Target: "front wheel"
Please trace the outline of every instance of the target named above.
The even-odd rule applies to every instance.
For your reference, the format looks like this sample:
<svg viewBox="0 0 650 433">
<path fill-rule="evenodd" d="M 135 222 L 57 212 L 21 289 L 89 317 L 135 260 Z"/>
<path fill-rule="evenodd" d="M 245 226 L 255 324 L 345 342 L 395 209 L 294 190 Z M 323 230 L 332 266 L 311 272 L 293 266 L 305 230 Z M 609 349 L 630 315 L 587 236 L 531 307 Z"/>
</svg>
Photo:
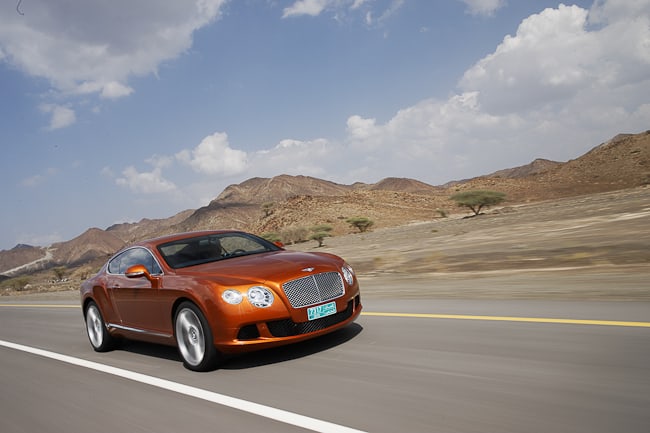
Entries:
<svg viewBox="0 0 650 433">
<path fill-rule="evenodd" d="M 178 309 L 175 318 L 175 336 L 178 348 L 186 368 L 195 371 L 207 371 L 215 368 L 218 360 L 218 353 L 213 343 L 212 333 L 206 319 L 197 306 L 189 302 L 183 302 Z"/>
<path fill-rule="evenodd" d="M 104 352 L 112 349 L 114 343 L 114 339 L 108 331 L 98 306 L 95 302 L 90 302 L 87 307 L 85 313 L 86 331 L 91 345 L 96 352 Z"/>
</svg>

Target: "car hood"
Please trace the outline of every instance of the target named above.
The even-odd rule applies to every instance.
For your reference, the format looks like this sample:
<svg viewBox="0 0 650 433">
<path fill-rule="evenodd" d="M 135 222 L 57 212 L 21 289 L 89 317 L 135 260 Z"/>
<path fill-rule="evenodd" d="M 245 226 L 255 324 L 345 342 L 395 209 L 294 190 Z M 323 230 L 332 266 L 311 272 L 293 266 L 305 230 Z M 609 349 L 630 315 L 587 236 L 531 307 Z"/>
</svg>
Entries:
<svg viewBox="0 0 650 433">
<path fill-rule="evenodd" d="M 284 250 L 280 251 L 256 254 L 248 256 L 235 257 L 182 269 L 177 271 L 177 274 L 201 276 L 207 279 L 222 280 L 227 279 L 230 285 L 236 281 L 242 283 L 246 282 L 261 283 L 268 281 L 272 281 L 280 283 L 311 274 L 332 271 L 339 271 L 344 262 L 338 257 L 325 253 L 314 253 L 296 252 Z"/>
</svg>

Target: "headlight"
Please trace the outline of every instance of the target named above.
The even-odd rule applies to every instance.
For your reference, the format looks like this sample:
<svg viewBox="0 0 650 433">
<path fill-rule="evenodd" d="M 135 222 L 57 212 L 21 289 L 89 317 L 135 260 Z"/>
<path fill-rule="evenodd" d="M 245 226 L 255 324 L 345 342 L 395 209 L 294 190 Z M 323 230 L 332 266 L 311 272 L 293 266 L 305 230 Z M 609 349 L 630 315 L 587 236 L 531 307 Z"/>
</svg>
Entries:
<svg viewBox="0 0 650 433">
<path fill-rule="evenodd" d="M 229 304 L 236 305 L 242 302 L 243 296 L 239 291 L 228 289 L 222 293 L 222 298 L 225 302 Z"/>
<path fill-rule="evenodd" d="M 343 276 L 348 285 L 352 285 L 354 280 L 354 272 L 350 266 L 346 264 L 342 267 L 342 270 Z"/>
<path fill-rule="evenodd" d="M 254 286 L 249 289 L 247 293 L 248 301 L 254 306 L 260 308 L 265 308 L 271 306 L 274 300 L 273 294 L 270 290 L 265 287 L 259 286 Z"/>
</svg>

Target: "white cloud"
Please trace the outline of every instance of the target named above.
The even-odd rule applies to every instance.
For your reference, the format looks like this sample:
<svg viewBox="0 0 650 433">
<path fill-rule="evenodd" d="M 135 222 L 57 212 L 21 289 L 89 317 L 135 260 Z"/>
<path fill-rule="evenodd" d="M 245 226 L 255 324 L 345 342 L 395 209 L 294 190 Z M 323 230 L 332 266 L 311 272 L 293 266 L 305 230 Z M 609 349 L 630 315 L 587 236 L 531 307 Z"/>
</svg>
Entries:
<svg viewBox="0 0 650 433">
<path fill-rule="evenodd" d="M 374 18 L 374 12 L 369 10 L 372 6 L 372 2 L 365 0 L 297 0 L 290 6 L 283 9 L 283 18 L 302 16 L 317 16 L 326 11 L 333 11 L 335 19 L 339 20 L 349 11 L 362 11 L 363 18 L 367 25 L 372 25 L 386 20 L 396 12 L 404 4 L 404 0 L 393 0 L 384 11 L 380 13 L 378 18 Z"/>
<path fill-rule="evenodd" d="M 347 123 L 347 129 L 348 133 L 352 139 L 364 140 L 368 139 L 377 133 L 376 123 L 376 119 L 365 119 L 358 115 L 353 115 L 348 118 Z"/>
<path fill-rule="evenodd" d="M 134 90 L 130 87 L 114 81 L 104 84 L 101 93 L 101 97 L 107 99 L 116 99 L 130 95 Z"/>
<path fill-rule="evenodd" d="M 144 194 L 174 193 L 165 195 L 165 202 L 174 202 L 181 206 L 200 206 L 215 197 L 215 183 L 228 177 L 244 173 L 249 168 L 248 157 L 245 151 L 233 149 L 229 146 L 227 134 L 218 132 L 204 138 L 194 149 L 185 149 L 173 155 L 162 155 L 156 154 L 144 160 L 154 168 L 150 171 L 140 172 L 133 166 L 129 166 L 122 171 L 122 176 L 115 179 L 117 185 L 129 188 L 132 192 Z M 173 182 L 166 179 L 163 170 L 172 170 L 177 175 L 181 170 L 173 164 L 180 163 L 187 166 L 200 175 L 197 180 L 178 186 Z M 102 175 L 109 178 L 114 178 L 114 171 L 106 165 L 101 171 Z M 185 179 L 197 179 L 186 174 L 180 175 Z"/>
<path fill-rule="evenodd" d="M 218 15 L 224 0 L 142 0 L 135 2 L 123 0 L 108 1 L 56 2 L 49 0 L 31 0 L 23 4 L 24 16 L 14 13 L 0 13 L 0 61 L 6 62 L 32 76 L 47 79 L 56 91 L 65 95 L 96 93 L 103 98 L 112 99 L 128 96 L 134 91 L 126 83 L 130 77 L 155 73 L 161 62 L 175 58 L 191 46 L 193 32 L 213 21 Z"/>
<path fill-rule="evenodd" d="M 389 6 L 379 17 L 377 21 L 380 23 L 383 22 L 387 20 L 399 10 L 403 5 L 405 0 L 392 0 L 391 4 Z"/>
<path fill-rule="evenodd" d="M 466 71 L 459 83 L 459 91 L 445 99 L 425 99 L 399 111 L 384 124 L 369 116 L 354 114 L 347 118 L 346 136 L 341 142 L 323 138 L 311 140 L 284 139 L 269 149 L 249 153 L 232 148 L 225 133 L 216 133 L 203 139 L 194 149 L 181 151 L 174 157 L 199 173 L 210 177 L 193 184 L 193 188 L 201 190 L 204 197 L 214 190 L 214 178 L 233 176 L 243 179 L 256 176 L 272 176 L 284 173 L 312 175 L 340 182 L 374 182 L 388 176 L 413 177 L 436 184 L 528 163 L 536 157 L 565 160 L 579 156 L 597 144 L 620 132 L 638 132 L 646 129 L 650 111 L 650 80 L 646 72 L 650 65 L 644 47 L 649 38 L 648 16 L 638 16 L 639 9 L 631 10 L 628 19 L 620 17 L 621 11 L 604 3 L 600 9 L 602 25 L 592 29 L 588 24 L 589 11 L 573 6 L 548 9 L 524 19 L 514 36 L 507 36 L 495 50 Z M 162 157 L 158 162 L 149 160 L 155 167 L 170 162 Z"/>
<path fill-rule="evenodd" d="M 157 168 L 163 168 L 170 167 L 174 161 L 174 157 L 163 155 L 158 155 L 156 154 L 149 158 L 144 161 L 148 163 Z"/>
<path fill-rule="evenodd" d="M 548 109 L 554 104 L 570 104 L 580 98 L 605 92 L 610 99 L 623 90 L 621 86 L 647 81 L 650 64 L 650 16 L 633 18 L 623 21 L 617 21 L 599 30 L 587 31 L 587 11 L 578 7 L 561 5 L 556 9 L 547 9 L 524 20 L 519 27 L 515 36 L 507 36 L 494 52 L 482 59 L 465 73 L 459 85 L 464 91 L 479 91 L 481 108 L 496 113 Z M 601 102 L 608 104 L 613 101 L 609 99 Z M 638 94 L 635 100 L 646 97 Z"/>
<path fill-rule="evenodd" d="M 276 146 L 269 150 L 258 151 L 251 155 L 249 168 L 246 172 L 260 176 L 272 176 L 280 174 L 319 176 L 325 176 L 329 173 L 327 167 L 331 165 L 333 161 L 341 161 L 346 156 L 337 145 L 324 138 L 306 141 L 291 139 L 282 140 Z"/>
<path fill-rule="evenodd" d="M 354 10 L 360 8 L 365 2 L 366 4 L 368 0 L 355 0 L 351 7 L 350 8 Z"/>
<path fill-rule="evenodd" d="M 646 0 L 595 0 L 590 10 L 590 22 L 595 24 L 600 23 L 608 23 L 619 21 L 629 21 L 641 17 L 646 17 L 650 16 L 650 3 Z"/>
<path fill-rule="evenodd" d="M 479 61 L 465 73 L 459 83 L 460 91 L 444 99 L 427 99 L 400 110 L 388 122 L 380 123 L 375 119 L 356 114 L 348 117 L 344 159 L 323 162 L 324 170 L 337 179 L 375 181 L 387 176 L 413 177 L 437 184 L 527 163 L 536 157 L 564 160 L 577 157 L 599 143 L 621 132 L 638 132 L 648 129 L 650 102 L 650 49 L 650 14 L 646 14 L 648 1 L 638 2 L 637 8 L 630 8 L 618 1 L 603 3 L 599 9 L 601 26 L 591 29 L 588 24 L 589 12 L 576 6 L 547 9 L 524 20 L 514 36 L 507 36 L 494 52 Z"/>
<path fill-rule="evenodd" d="M 43 183 L 45 178 L 41 175 L 36 175 L 26 178 L 21 181 L 21 185 L 27 187 L 34 187 L 38 185 Z"/>
<path fill-rule="evenodd" d="M 60 242 L 64 241 L 66 239 L 58 231 L 54 231 L 56 232 L 44 234 L 28 233 L 20 233 L 17 238 L 17 243 L 20 244 L 35 246 L 48 246 Z"/>
<path fill-rule="evenodd" d="M 335 0 L 301 0 L 297 1 L 289 7 L 285 8 L 283 12 L 283 18 L 294 16 L 305 15 L 316 16 L 320 14 L 326 7 L 335 3 Z"/>
<path fill-rule="evenodd" d="M 184 196 L 197 198 L 196 203 L 203 203 L 219 192 L 215 183 L 233 175 L 242 180 L 256 176 L 269 177 L 284 173 L 310 175 L 340 182 L 374 182 L 389 176 L 412 177 L 435 184 L 491 172 L 500 169 L 528 163 L 536 157 L 564 160 L 577 157 L 599 143 L 621 132 L 638 132 L 647 129 L 650 116 L 650 79 L 646 72 L 650 65 L 644 45 L 649 39 L 648 16 L 639 15 L 637 8 L 625 19 L 619 10 L 604 3 L 599 11 L 602 25 L 591 27 L 588 23 L 590 12 L 577 7 L 560 6 L 542 11 L 523 20 L 514 36 L 507 36 L 495 50 L 466 71 L 459 83 L 458 91 L 446 98 L 428 98 L 400 110 L 386 123 L 362 114 L 348 115 L 345 138 L 339 141 L 322 138 L 310 140 L 286 139 L 264 150 L 248 153 L 231 147 L 226 133 L 216 133 L 206 137 L 194 148 L 179 152 L 173 157 L 204 176 L 190 186 L 184 188 Z M 154 174 L 171 164 L 170 157 L 154 156 L 147 161 L 155 167 Z"/>
<path fill-rule="evenodd" d="M 122 0 L 107 2 L 82 2 L 64 3 L 45 0 L 32 0 L 24 18 L 13 14 L 3 14 L 0 20 L 0 45 L 8 61 L 29 74 L 50 80 L 57 89 L 63 91 L 73 91 L 88 82 L 95 84 L 107 93 L 117 85 L 124 86 L 124 81 L 131 75 L 141 75 L 155 72 L 160 62 L 174 58 L 190 47 L 194 31 L 209 23 L 217 16 L 223 0 L 148 0 L 133 2 Z"/>
<path fill-rule="evenodd" d="M 101 170 L 100 172 L 102 176 L 104 176 L 108 178 L 112 178 L 115 177 L 115 173 L 114 172 L 110 166 L 104 166 Z"/>
<path fill-rule="evenodd" d="M 485 15 L 490 16 L 494 14 L 497 10 L 505 6 L 507 0 L 459 0 L 465 4 L 466 4 L 468 13 L 475 15 Z"/>
<path fill-rule="evenodd" d="M 626 19 L 604 13 L 601 18 L 604 24 L 596 28 L 588 26 L 589 10 L 561 5 L 554 9 L 547 9 L 523 20 L 514 36 L 507 36 L 495 50 L 466 71 L 459 83 L 459 91 L 445 99 L 426 99 L 400 110 L 384 124 L 369 116 L 355 114 L 348 116 L 346 137 L 340 142 L 326 139 L 306 140 L 284 140 L 269 149 L 248 154 L 247 165 L 241 164 L 238 177 L 271 176 L 283 173 L 312 175 L 340 182 L 374 182 L 389 176 L 413 177 L 436 184 L 492 172 L 504 168 L 525 164 L 538 157 L 564 161 L 579 156 L 599 143 L 621 132 L 639 132 L 647 129 L 650 110 L 650 62 L 646 58 L 649 35 L 648 16 L 638 16 L 638 8 Z M 197 147 L 193 155 L 186 150 L 185 161 L 193 161 L 197 169 L 200 161 L 210 161 L 216 150 L 240 152 L 239 162 L 244 162 L 244 152 L 231 150 L 224 133 L 213 138 L 219 143 L 201 160 Z M 615 10 L 604 3 L 602 11 Z"/>
<path fill-rule="evenodd" d="M 128 166 L 122 173 L 123 177 L 115 179 L 118 185 L 127 187 L 132 191 L 138 193 L 151 194 L 169 192 L 175 190 L 176 188 L 175 184 L 165 179 L 162 175 L 161 168 L 157 167 L 150 172 L 139 172 L 132 166 Z"/>
<path fill-rule="evenodd" d="M 42 104 L 40 107 L 41 111 L 51 114 L 49 129 L 52 130 L 64 128 L 73 124 L 76 122 L 76 116 L 75 111 L 68 107 L 59 105 L 51 104 Z"/>
<path fill-rule="evenodd" d="M 186 150 L 179 152 L 176 156 L 177 159 L 189 165 L 196 171 L 204 174 L 211 175 L 231 176 L 241 173 L 246 169 L 247 163 L 247 156 L 246 152 L 240 150 L 232 149 L 229 144 L 227 134 L 218 132 L 214 134 L 206 137 L 192 151 Z"/>
<path fill-rule="evenodd" d="M 44 183 L 59 173 L 58 169 L 53 167 L 49 167 L 41 174 L 37 174 L 27 178 L 23 179 L 20 184 L 26 187 L 35 187 Z"/>
</svg>

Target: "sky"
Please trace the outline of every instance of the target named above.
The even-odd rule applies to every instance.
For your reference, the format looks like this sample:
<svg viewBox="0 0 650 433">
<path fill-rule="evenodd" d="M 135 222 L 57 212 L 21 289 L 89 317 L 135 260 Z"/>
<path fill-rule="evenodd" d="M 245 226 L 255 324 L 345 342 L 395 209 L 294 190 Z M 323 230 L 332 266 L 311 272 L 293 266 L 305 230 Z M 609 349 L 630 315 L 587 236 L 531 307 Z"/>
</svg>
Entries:
<svg viewBox="0 0 650 433">
<path fill-rule="evenodd" d="M 0 3 L 0 176 L 2 200 L 0 215 L 0 251 L 22 244 L 42 246 L 74 238 L 92 227 L 106 228 L 117 223 L 169 217 L 181 211 L 205 206 L 228 186 L 255 177 L 271 177 L 282 174 L 311 176 L 343 184 L 376 182 L 387 177 L 406 177 L 437 185 L 530 163 L 539 157 L 563 162 L 580 156 L 619 133 L 637 133 L 650 129 L 650 0 L 595 0 L 563 3 L 541 0 L 96 0 L 6 0 Z"/>
</svg>

